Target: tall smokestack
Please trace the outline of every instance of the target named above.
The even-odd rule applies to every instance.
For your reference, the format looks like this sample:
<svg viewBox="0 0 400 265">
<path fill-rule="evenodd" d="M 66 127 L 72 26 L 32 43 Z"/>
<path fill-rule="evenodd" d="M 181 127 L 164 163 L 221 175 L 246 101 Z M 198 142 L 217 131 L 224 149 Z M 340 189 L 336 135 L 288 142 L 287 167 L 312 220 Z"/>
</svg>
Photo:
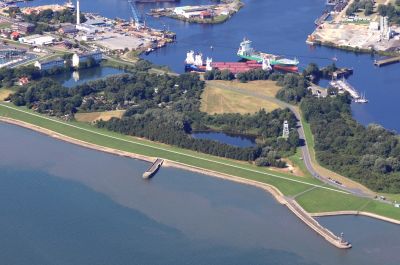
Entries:
<svg viewBox="0 0 400 265">
<path fill-rule="evenodd" d="M 77 25 L 80 25 L 80 2 L 81 1 L 77 0 L 77 5 L 76 9 L 77 15 L 76 13 L 77 19 L 76 17 Z"/>
</svg>

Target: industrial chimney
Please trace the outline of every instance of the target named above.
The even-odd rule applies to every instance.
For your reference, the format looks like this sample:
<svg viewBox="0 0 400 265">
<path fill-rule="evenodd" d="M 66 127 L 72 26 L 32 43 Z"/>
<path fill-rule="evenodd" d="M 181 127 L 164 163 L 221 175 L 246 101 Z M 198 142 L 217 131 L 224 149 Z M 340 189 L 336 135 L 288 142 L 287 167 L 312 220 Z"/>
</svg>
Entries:
<svg viewBox="0 0 400 265">
<path fill-rule="evenodd" d="M 80 2 L 81 1 L 77 0 L 76 13 L 77 18 L 76 19 L 77 23 L 76 21 L 77 25 L 80 25 Z"/>
</svg>

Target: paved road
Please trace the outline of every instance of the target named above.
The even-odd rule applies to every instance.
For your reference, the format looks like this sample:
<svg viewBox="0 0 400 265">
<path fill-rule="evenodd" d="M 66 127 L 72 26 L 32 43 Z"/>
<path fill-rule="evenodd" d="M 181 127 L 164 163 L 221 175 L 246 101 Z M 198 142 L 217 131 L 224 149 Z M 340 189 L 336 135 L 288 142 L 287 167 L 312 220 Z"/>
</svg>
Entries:
<svg viewBox="0 0 400 265">
<path fill-rule="evenodd" d="M 254 92 L 223 84 L 213 83 L 213 86 L 222 89 L 237 92 L 246 95 L 252 96 L 270 101 L 277 104 L 282 108 L 287 108 L 291 110 L 295 115 L 298 121 L 297 129 L 300 139 L 304 141 L 304 145 L 300 147 L 302 153 L 302 157 L 305 165 L 310 174 L 321 181 L 332 186 L 348 192 L 355 195 L 360 197 L 364 197 L 373 198 L 373 195 L 369 194 L 362 190 L 353 188 L 345 187 L 341 185 L 336 184 L 331 181 L 326 177 L 319 175 L 312 165 L 310 152 L 309 151 L 307 141 L 305 135 L 304 129 L 301 123 L 302 117 L 297 107 L 287 103 L 279 100 L 274 97 L 264 95 Z"/>
</svg>

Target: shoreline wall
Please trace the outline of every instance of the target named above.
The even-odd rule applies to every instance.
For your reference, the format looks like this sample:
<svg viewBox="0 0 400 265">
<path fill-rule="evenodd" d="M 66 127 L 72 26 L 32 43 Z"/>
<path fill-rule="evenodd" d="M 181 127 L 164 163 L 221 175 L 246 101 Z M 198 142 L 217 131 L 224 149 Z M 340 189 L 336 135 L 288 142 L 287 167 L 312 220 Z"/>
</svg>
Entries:
<svg viewBox="0 0 400 265">
<path fill-rule="evenodd" d="M 337 237 L 330 231 L 322 226 L 312 217 L 315 216 L 341 215 L 335 212 L 311 214 L 307 213 L 300 205 L 286 197 L 275 187 L 271 185 L 252 180 L 234 176 L 193 166 L 165 159 L 164 166 L 177 168 L 193 172 L 226 180 L 233 181 L 237 183 L 249 185 L 259 188 L 268 192 L 281 204 L 286 206 L 291 211 L 309 227 L 327 240 L 331 244 L 339 248 L 348 248 L 352 245 L 346 246 L 339 243 Z M 124 157 L 136 159 L 147 162 L 154 162 L 155 158 L 128 152 L 93 144 L 66 136 L 48 129 L 25 122 L 5 117 L 0 117 L 0 122 L 3 122 L 25 128 L 54 138 L 66 142 L 94 150 Z M 394 223 L 400 225 L 400 221 L 366 212 L 364 215 Z M 361 213 L 355 212 L 348 212 L 347 214 Z"/>
</svg>

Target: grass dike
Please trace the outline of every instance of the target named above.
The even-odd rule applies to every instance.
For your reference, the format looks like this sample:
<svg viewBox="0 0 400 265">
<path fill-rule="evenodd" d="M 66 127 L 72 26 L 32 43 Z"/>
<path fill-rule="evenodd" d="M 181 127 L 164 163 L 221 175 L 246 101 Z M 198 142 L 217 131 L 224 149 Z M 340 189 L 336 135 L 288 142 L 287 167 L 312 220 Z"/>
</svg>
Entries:
<svg viewBox="0 0 400 265">
<path fill-rule="evenodd" d="M 0 103 L 0 115 L 4 120 L 11 119 L 19 126 L 28 125 L 35 126 L 35 130 L 63 140 L 68 139 L 76 141 L 74 143 L 98 150 L 134 158 L 151 161 L 156 157 L 167 159 L 169 165 L 184 166 L 189 170 L 193 169 L 202 170 L 204 174 L 218 173 L 272 186 L 280 192 L 284 197 L 294 197 L 298 194 L 303 194 L 295 199 L 307 212 L 326 212 L 348 210 L 358 211 L 361 204 L 374 203 L 362 210 L 375 214 L 395 219 L 400 221 L 400 209 L 366 198 L 356 197 L 338 189 L 329 187 L 315 179 L 307 177 L 301 178 L 282 173 L 278 173 L 264 168 L 259 168 L 251 164 L 208 155 L 128 136 L 96 128 L 87 124 L 75 122 L 66 122 L 38 114 L 24 108 L 15 107 L 10 104 Z"/>
</svg>

